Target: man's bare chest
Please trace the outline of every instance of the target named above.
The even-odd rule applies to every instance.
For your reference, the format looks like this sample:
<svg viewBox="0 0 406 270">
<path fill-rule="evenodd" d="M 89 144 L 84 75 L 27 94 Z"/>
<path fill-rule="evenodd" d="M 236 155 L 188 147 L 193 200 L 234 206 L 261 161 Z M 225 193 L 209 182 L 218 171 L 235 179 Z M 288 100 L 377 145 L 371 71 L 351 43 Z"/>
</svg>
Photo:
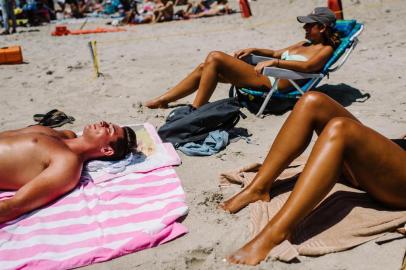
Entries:
<svg viewBox="0 0 406 270">
<path fill-rule="evenodd" d="M 33 179 L 47 168 L 51 162 L 52 156 L 60 145 L 60 143 L 54 138 L 38 134 L 21 134 L 14 136 L 9 136 L 0 138 L 0 189 L 18 188 Z"/>
</svg>

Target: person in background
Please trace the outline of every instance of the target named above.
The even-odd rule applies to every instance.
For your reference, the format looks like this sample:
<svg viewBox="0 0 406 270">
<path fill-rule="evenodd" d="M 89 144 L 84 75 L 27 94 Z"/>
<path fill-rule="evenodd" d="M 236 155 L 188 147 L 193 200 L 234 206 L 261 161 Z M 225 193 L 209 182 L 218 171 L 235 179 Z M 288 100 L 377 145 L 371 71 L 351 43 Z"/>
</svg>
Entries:
<svg viewBox="0 0 406 270">
<path fill-rule="evenodd" d="M 7 35 L 11 34 L 16 33 L 17 24 L 15 14 L 14 12 L 15 4 L 14 0 L 0 0 L 0 2 L 2 9 L 2 14 L 4 31 L 0 33 L 2 35 Z M 9 24 L 9 20 L 11 20 L 11 27 Z"/>
<path fill-rule="evenodd" d="M 276 67 L 294 70 L 301 72 L 315 72 L 320 71 L 331 56 L 336 48 L 340 43 L 340 39 L 338 34 L 334 28 L 336 19 L 334 13 L 326 7 L 318 7 L 309 15 L 296 17 L 299 22 L 304 23 L 305 37 L 306 41 L 301 41 L 286 48 L 277 50 L 269 49 L 247 48 L 236 52 L 233 57 L 223 52 L 215 51 L 209 53 L 203 64 L 199 65 L 188 75 L 176 85 L 161 95 L 145 102 L 145 106 L 151 109 L 160 108 L 165 108 L 172 102 L 197 92 L 196 96 L 191 106 L 195 109 L 207 103 L 215 90 L 218 83 L 230 83 L 240 88 L 247 88 L 259 91 L 268 91 L 277 80 L 273 77 L 262 75 L 263 68 L 268 67 Z M 250 54 L 254 54 L 274 58 L 271 60 L 258 63 L 255 67 L 243 61 L 242 58 Z M 277 86 L 279 91 L 286 91 L 292 85 L 286 80 L 281 80 Z M 298 85 L 305 83 L 297 81 Z"/>
</svg>

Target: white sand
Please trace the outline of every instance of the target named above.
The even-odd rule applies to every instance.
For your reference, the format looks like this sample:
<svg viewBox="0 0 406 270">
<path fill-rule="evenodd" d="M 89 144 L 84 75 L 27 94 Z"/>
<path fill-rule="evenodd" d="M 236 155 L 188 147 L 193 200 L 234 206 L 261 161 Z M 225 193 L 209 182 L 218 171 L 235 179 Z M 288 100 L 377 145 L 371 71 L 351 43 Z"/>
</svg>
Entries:
<svg viewBox="0 0 406 270">
<path fill-rule="evenodd" d="M 170 110 L 149 110 L 139 106 L 140 102 L 160 94 L 185 76 L 213 50 L 230 52 L 247 47 L 263 47 L 280 48 L 303 39 L 304 33 L 295 16 L 306 14 L 316 6 L 325 5 L 326 1 L 278 0 L 259 0 L 251 3 L 254 15 L 251 19 L 242 19 L 239 14 L 228 16 L 141 26 L 126 27 L 127 32 L 95 35 L 56 37 L 50 35 L 54 25 L 37 28 L 39 32 L 26 32 L 30 29 L 19 28 L 25 33 L 0 38 L 0 47 L 17 44 L 23 47 L 24 58 L 27 64 L 11 66 L 0 66 L 0 130 L 12 129 L 33 124 L 32 115 L 57 108 L 76 118 L 76 123 L 63 127 L 78 130 L 86 123 L 102 119 L 120 123 L 139 123 L 147 121 L 159 127 Z M 232 144 L 224 151 L 215 156 L 202 158 L 182 156 L 183 164 L 176 169 L 183 182 L 190 211 L 184 222 L 190 233 L 168 244 L 88 267 L 88 269 L 252 269 L 244 266 L 231 266 L 221 260 L 247 241 L 248 208 L 235 215 L 230 215 L 216 209 L 217 203 L 223 199 L 223 193 L 217 188 L 217 177 L 220 172 L 263 159 L 287 114 L 259 119 L 248 113 L 248 117 L 237 125 L 246 128 L 252 133 L 253 145 L 241 141 Z M 406 6 L 403 0 L 347 0 L 343 2 L 346 18 L 356 18 L 365 23 L 366 29 L 360 38 L 361 42 L 345 67 L 319 85 L 342 86 L 331 91 L 336 96 L 340 96 L 349 110 L 367 125 L 392 138 L 406 133 Z M 406 239 L 379 246 L 372 242 L 347 251 L 315 258 L 301 257 L 301 263 L 287 264 L 270 260 L 262 263 L 255 269 L 399 269 L 406 247 Z M 106 77 L 95 79 L 87 45 L 89 40 L 97 40 L 101 69 Z M 227 95 L 228 85 L 219 85 L 213 99 L 223 98 Z M 352 102 L 359 93 L 369 93 L 372 97 L 363 103 Z M 236 189 L 225 190 L 224 197 L 229 197 Z M 69 28 L 78 29 L 81 24 L 70 24 Z M 87 29 L 103 24 L 88 23 Z M 193 101 L 192 96 L 180 102 Z M 236 1 L 230 1 L 237 8 Z"/>
</svg>

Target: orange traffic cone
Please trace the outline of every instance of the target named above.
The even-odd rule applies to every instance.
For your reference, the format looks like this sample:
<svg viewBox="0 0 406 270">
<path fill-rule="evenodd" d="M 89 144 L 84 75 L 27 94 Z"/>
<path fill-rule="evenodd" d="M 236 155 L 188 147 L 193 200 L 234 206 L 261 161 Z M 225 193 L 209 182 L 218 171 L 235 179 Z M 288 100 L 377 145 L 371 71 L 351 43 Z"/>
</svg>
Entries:
<svg viewBox="0 0 406 270">
<path fill-rule="evenodd" d="M 239 2 L 241 13 L 243 18 L 247 18 L 251 16 L 252 16 L 252 14 L 248 0 L 239 0 Z"/>
<path fill-rule="evenodd" d="M 344 19 L 343 12 L 342 4 L 341 0 L 328 0 L 328 8 L 330 9 L 334 12 L 337 19 L 342 20 Z"/>
</svg>

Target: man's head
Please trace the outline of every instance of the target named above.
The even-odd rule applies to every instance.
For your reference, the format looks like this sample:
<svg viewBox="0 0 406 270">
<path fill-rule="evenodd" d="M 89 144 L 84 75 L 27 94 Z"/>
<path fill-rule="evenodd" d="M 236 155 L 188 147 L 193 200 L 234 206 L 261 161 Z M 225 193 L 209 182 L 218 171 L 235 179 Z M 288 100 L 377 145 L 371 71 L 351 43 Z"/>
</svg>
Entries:
<svg viewBox="0 0 406 270">
<path fill-rule="evenodd" d="M 83 137 L 94 146 L 95 156 L 104 160 L 118 160 L 123 158 L 134 149 L 136 148 L 136 137 L 135 133 L 131 128 L 127 127 L 121 127 L 117 125 L 103 121 L 85 126 L 83 133 Z"/>
</svg>

